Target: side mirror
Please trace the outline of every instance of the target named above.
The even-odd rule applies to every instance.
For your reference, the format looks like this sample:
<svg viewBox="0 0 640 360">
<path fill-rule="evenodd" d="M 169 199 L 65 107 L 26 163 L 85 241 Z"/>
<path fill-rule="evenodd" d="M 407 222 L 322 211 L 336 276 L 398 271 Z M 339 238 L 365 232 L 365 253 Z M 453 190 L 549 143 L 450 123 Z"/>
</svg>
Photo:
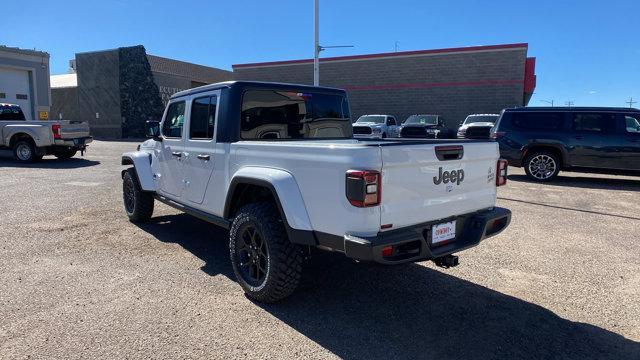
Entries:
<svg viewBox="0 0 640 360">
<path fill-rule="evenodd" d="M 157 121 L 146 121 L 145 126 L 145 133 L 147 138 L 151 138 L 157 141 L 162 141 L 162 139 L 160 136 L 160 123 Z"/>
<path fill-rule="evenodd" d="M 438 119 L 438 125 L 439 127 L 443 127 L 444 125 L 444 123 L 442 119 Z"/>
</svg>

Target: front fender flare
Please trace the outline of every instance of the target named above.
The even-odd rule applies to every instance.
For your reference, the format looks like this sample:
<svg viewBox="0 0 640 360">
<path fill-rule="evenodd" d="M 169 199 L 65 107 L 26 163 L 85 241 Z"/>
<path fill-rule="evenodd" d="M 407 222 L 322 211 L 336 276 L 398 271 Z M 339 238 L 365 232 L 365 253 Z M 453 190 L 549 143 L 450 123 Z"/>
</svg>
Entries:
<svg viewBox="0 0 640 360">
<path fill-rule="evenodd" d="M 151 166 L 151 154 L 145 152 L 138 151 L 134 152 L 123 153 L 121 163 L 123 165 L 133 165 L 135 171 L 142 190 L 147 191 L 156 191 L 157 187 L 153 177 L 153 172 Z"/>
<path fill-rule="evenodd" d="M 278 169 L 258 167 L 244 167 L 237 171 L 232 177 L 227 193 L 224 211 L 225 218 L 230 218 L 231 203 L 236 186 L 243 184 L 249 184 L 263 186 L 270 189 L 286 226 L 289 239 L 293 242 L 308 245 L 316 245 L 315 237 L 313 235 L 313 228 L 307 212 L 305 204 L 297 183 L 292 174 L 286 171 Z"/>
</svg>

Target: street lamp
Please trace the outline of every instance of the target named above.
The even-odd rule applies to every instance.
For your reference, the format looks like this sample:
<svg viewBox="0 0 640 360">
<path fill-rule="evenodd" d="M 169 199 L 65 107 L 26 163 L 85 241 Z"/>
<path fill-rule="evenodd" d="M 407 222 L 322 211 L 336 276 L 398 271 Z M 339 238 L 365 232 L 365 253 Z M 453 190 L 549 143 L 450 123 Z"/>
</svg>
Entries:
<svg viewBox="0 0 640 360">
<path fill-rule="evenodd" d="M 554 105 L 554 100 L 543 100 L 541 99 L 540 101 L 551 105 L 552 108 Z"/>
<path fill-rule="evenodd" d="M 314 0 L 314 82 L 314 86 L 319 86 L 319 58 L 320 52 L 326 49 L 331 48 L 342 48 L 353 47 L 353 45 L 322 46 L 319 43 L 319 0 Z"/>
</svg>

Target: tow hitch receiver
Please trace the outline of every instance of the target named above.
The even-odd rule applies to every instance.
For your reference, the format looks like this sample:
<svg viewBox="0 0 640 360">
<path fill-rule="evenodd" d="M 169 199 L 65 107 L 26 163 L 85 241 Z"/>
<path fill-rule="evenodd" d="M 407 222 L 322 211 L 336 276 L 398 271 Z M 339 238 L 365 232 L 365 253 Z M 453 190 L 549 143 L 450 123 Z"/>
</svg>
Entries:
<svg viewBox="0 0 640 360">
<path fill-rule="evenodd" d="M 454 255 L 445 255 L 445 256 L 437 258 L 433 260 L 436 265 L 443 268 L 448 268 L 458 266 L 459 262 L 458 256 Z"/>
</svg>

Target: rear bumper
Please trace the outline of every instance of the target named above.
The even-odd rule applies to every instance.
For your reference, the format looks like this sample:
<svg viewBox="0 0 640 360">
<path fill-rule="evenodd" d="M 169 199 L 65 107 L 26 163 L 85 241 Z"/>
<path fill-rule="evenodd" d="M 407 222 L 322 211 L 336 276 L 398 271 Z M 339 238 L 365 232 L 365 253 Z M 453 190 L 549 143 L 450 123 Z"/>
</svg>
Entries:
<svg viewBox="0 0 640 360">
<path fill-rule="evenodd" d="M 93 139 L 90 135 L 86 137 L 79 138 L 63 139 L 55 139 L 54 141 L 54 145 L 59 146 L 64 146 L 71 147 L 82 148 L 86 147 L 87 144 L 91 143 Z"/>
<path fill-rule="evenodd" d="M 494 207 L 494 208 L 473 213 L 416 225 L 409 227 L 379 233 L 373 237 L 357 237 L 348 235 L 344 235 L 344 252 L 346 256 L 357 260 L 372 261 L 384 264 L 396 264 L 426 260 L 431 260 L 476 246 L 483 240 L 496 235 L 503 231 L 509 225 L 511 218 L 511 211 L 504 208 Z M 435 246 L 431 245 L 431 229 L 434 224 L 457 220 L 456 233 L 456 238 L 446 243 Z M 382 249 L 390 246 L 394 248 L 391 256 L 383 257 Z"/>
<path fill-rule="evenodd" d="M 382 133 L 377 133 L 379 134 L 354 134 L 353 137 L 357 139 L 357 138 L 372 139 L 381 139 L 382 137 Z"/>
</svg>

